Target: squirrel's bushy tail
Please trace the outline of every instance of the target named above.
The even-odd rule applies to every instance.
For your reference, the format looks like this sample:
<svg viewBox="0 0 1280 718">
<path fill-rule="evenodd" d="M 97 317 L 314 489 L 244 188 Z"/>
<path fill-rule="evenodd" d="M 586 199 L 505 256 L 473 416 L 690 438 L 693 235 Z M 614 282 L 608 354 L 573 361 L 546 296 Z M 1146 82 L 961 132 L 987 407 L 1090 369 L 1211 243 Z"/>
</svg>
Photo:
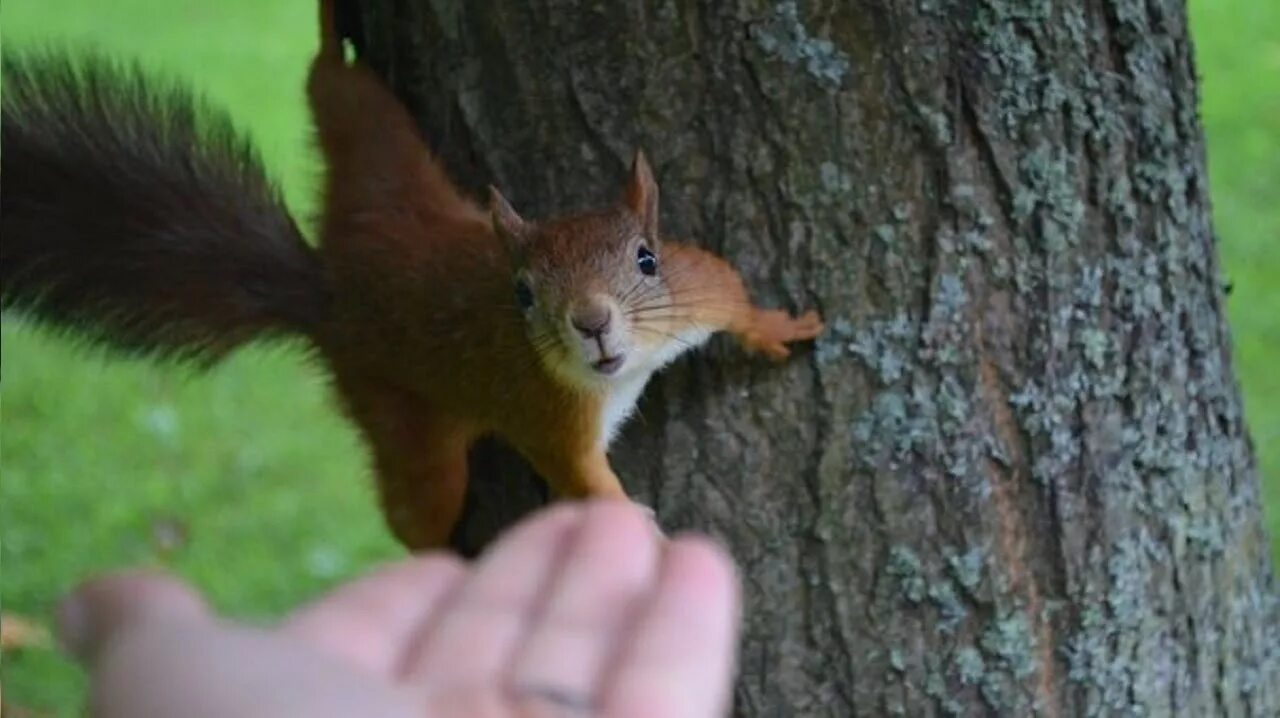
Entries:
<svg viewBox="0 0 1280 718">
<path fill-rule="evenodd" d="M 227 115 L 209 107 L 184 88 L 144 77 L 139 70 L 95 55 L 15 54 L 6 50 L 4 56 L 0 120 L 0 299 L 4 304 L 73 334 L 129 352 L 212 361 L 250 339 L 269 334 L 314 334 L 327 306 L 324 274 L 317 254 L 305 242 L 249 142 L 236 131 Z"/>
</svg>

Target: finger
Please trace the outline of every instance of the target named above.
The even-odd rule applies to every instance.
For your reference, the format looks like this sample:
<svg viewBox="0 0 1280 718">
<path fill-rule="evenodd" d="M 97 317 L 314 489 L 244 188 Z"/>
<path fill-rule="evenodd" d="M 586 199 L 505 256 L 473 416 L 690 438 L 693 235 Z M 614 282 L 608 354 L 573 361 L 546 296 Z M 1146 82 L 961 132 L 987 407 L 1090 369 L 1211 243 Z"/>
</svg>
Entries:
<svg viewBox="0 0 1280 718">
<path fill-rule="evenodd" d="M 517 694 L 550 690 L 592 705 L 598 701 L 600 683 L 608 662 L 640 598 L 648 594 L 655 579 L 659 549 L 658 539 L 646 514 L 625 502 L 603 502 L 588 506 L 582 525 L 574 536 L 548 594 L 547 603 L 536 619 L 511 671 L 511 681 Z"/>
<path fill-rule="evenodd" d="M 109 575 L 83 583 L 64 599 L 57 610 L 57 633 L 62 646 L 83 664 L 92 665 L 105 646 L 125 631 L 147 622 L 157 621 L 180 622 L 200 622 L 208 619 L 208 609 L 203 599 L 191 588 L 171 576 L 144 570 L 134 570 Z"/>
<path fill-rule="evenodd" d="M 437 617 L 435 631 L 410 656 L 404 671 L 409 682 L 430 691 L 440 687 L 497 682 L 508 665 L 560 559 L 565 542 L 581 522 L 583 513 L 581 504 L 563 503 L 538 513 L 513 529 L 485 554 Z"/>
<path fill-rule="evenodd" d="M 728 707 L 738 624 L 738 587 L 734 566 L 723 550 L 705 538 L 685 537 L 669 542 L 663 555 L 656 590 L 637 622 L 633 625 L 607 679 L 599 713 L 613 718 L 701 718 L 725 714 Z"/>
<path fill-rule="evenodd" d="M 448 554 L 440 553 L 396 562 L 345 585 L 293 614 L 281 627 L 282 631 L 302 639 L 372 674 L 389 678 L 403 665 L 408 652 L 446 598 L 463 580 L 468 570 L 461 560 Z"/>
<path fill-rule="evenodd" d="M 397 718 L 422 715 L 421 709 L 408 694 L 387 681 L 352 668 L 349 664 L 279 631 L 250 628 L 227 621 L 210 620 L 180 622 L 146 621 L 121 634 L 103 649 L 91 675 L 88 715 L 98 718 L 168 718 L 176 716 L 203 716 L 207 718 L 276 718 L 280 716 L 305 716 L 309 718 L 336 718 L 350 716 Z"/>
</svg>

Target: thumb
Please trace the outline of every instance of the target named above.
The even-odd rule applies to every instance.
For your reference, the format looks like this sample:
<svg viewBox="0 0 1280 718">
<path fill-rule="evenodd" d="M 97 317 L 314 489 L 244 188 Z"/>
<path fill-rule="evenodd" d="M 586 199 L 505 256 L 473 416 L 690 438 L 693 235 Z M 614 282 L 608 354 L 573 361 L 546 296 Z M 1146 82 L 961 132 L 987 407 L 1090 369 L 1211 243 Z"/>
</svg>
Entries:
<svg viewBox="0 0 1280 718">
<path fill-rule="evenodd" d="M 170 576 L 149 570 L 134 570 L 121 572 L 90 580 L 77 588 L 61 602 L 56 615 L 57 633 L 61 645 L 82 664 L 91 667 L 106 646 L 119 635 L 151 621 L 197 622 L 205 620 L 209 615 L 206 603 L 192 588 Z"/>
</svg>

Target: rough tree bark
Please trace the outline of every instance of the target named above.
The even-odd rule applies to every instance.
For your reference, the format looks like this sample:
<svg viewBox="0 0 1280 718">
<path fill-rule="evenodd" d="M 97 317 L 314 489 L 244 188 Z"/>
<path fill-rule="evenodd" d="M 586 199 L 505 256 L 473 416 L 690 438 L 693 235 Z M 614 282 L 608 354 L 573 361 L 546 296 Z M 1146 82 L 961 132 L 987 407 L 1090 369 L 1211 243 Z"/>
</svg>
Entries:
<svg viewBox="0 0 1280 718">
<path fill-rule="evenodd" d="M 729 255 L 767 303 L 821 308 L 832 330 L 814 348 L 780 369 L 745 359 L 722 343 L 677 365 L 652 386 L 612 456 L 632 494 L 656 507 L 666 527 L 708 530 L 726 540 L 744 569 L 748 604 L 736 709 L 741 715 L 1280 715 L 1280 606 L 1260 517 L 1258 481 L 1231 361 L 1208 199 L 1195 76 L 1183 0 L 832 2 L 681 0 L 642 2 L 366 0 L 346 12 L 345 27 L 361 52 L 405 100 L 457 179 L 475 189 L 492 180 L 530 216 L 612 199 L 634 147 L 646 148 L 662 183 L 664 228 Z M 471 546 L 541 496 L 509 460 L 487 452 L 476 460 L 486 479 L 462 543 Z"/>
</svg>

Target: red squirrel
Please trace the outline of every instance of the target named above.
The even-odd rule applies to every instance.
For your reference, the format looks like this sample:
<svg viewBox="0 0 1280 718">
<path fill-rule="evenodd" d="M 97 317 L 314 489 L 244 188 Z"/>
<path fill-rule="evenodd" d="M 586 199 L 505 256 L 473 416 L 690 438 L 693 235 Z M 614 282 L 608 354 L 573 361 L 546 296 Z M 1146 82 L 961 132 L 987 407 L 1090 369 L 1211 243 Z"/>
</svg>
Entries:
<svg viewBox="0 0 1280 718">
<path fill-rule="evenodd" d="M 467 480 L 467 450 L 480 436 L 495 434 L 519 451 L 561 497 L 626 497 L 605 453 L 653 373 L 718 331 L 728 331 L 747 349 L 779 361 L 788 356 L 787 343 L 816 337 L 824 327 L 815 311 L 799 316 L 753 306 L 736 271 L 706 250 L 660 238 L 657 184 L 643 154 L 637 151 L 620 203 L 604 209 L 544 220 L 526 220 L 492 187 L 486 210 L 459 191 L 426 147 L 409 113 L 363 61 L 346 59 L 328 0 L 320 1 L 320 44 L 307 84 L 309 102 L 326 168 L 317 250 L 306 243 L 252 149 L 225 116 L 181 90 L 99 58 L 5 54 L 0 196 L 0 291 L 4 305 L 96 342 L 128 351 L 211 362 L 249 340 L 272 334 L 305 336 L 330 374 L 340 402 L 372 450 L 383 512 L 397 540 L 413 551 L 444 545 L 459 519 Z"/>
</svg>

